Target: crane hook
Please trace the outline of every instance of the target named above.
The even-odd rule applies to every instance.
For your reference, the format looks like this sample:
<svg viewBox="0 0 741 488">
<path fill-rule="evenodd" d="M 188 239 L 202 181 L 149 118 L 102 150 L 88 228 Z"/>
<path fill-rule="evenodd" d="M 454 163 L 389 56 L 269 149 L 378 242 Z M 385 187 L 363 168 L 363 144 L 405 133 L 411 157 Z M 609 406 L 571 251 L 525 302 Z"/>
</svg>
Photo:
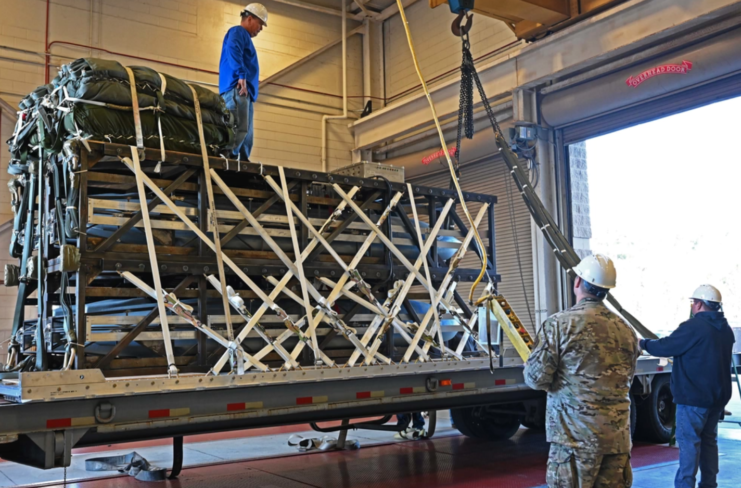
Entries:
<svg viewBox="0 0 741 488">
<path fill-rule="evenodd" d="M 473 23 L 473 15 L 466 11 L 461 11 L 453 22 L 451 26 L 452 33 L 456 36 L 459 37 L 467 35 L 471 28 Z M 464 25 L 462 24 L 464 16 L 466 19 L 466 24 Z"/>
</svg>

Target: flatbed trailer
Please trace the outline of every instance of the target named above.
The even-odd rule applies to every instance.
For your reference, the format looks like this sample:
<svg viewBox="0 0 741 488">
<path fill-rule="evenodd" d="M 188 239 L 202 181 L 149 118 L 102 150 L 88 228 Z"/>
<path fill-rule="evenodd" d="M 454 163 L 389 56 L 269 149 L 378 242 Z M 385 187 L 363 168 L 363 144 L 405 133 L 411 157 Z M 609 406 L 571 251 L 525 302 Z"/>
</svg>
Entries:
<svg viewBox="0 0 741 488">
<path fill-rule="evenodd" d="M 292 424 L 374 417 L 381 418 L 402 412 L 484 408 L 500 419 L 496 424 L 506 432 L 514 422 L 537 426 L 544 415 L 544 394 L 531 389 L 524 383 L 522 361 L 518 358 L 508 358 L 491 373 L 487 359 L 461 361 L 436 360 L 428 363 L 383 365 L 348 368 L 334 368 L 212 376 L 188 374 L 173 378 L 162 376 L 119 378 L 105 378 L 99 370 L 86 370 L 21 373 L 17 380 L 3 380 L 0 392 L 8 401 L 0 406 L 0 454 L 3 458 L 41 468 L 69 466 L 72 448 Z M 642 357 L 638 362 L 633 394 L 650 406 L 642 415 L 650 415 L 649 410 L 665 416 L 666 384 L 670 367 L 660 358 Z M 651 386 L 658 382 L 664 390 L 652 396 Z M 665 427 L 671 428 L 670 418 L 664 418 Z M 498 437 L 482 431 L 480 437 Z"/>
<path fill-rule="evenodd" d="M 479 271 L 459 266 L 468 250 L 487 253 L 489 283 L 497 284 L 494 224 L 495 196 L 464 192 L 465 200 L 477 203 L 476 224 L 488 219 L 486 250 L 472 244 L 472 231 L 455 211 L 458 197 L 454 191 L 373 179 L 292 169 L 169 151 L 164 159 L 159 151 L 92 141 L 76 141 L 64 162 L 79 176 L 77 258 L 69 260 L 61 245 L 70 241 L 56 234 L 54 171 L 39 171 L 40 197 L 25 194 L 27 223 L 17 243 L 35 242 L 43 257 L 37 281 L 20 266 L 15 353 L 45 366 L 34 371 L 0 372 L 0 457 L 44 469 L 70 465 L 72 448 L 279 425 L 341 420 L 346 428 L 394 429 L 386 424 L 392 414 L 452 408 L 457 428 L 467 435 L 486 438 L 507 437 L 521 425 L 543 427 L 545 395 L 527 388 L 522 379 L 522 359 L 500 339 L 495 349 L 479 339 L 478 311 L 454 289 L 457 282 L 473 281 Z M 671 432 L 671 395 L 667 396 L 669 367 L 658 358 L 640 358 L 632 394 L 643 401 L 643 422 L 656 438 Z M 227 281 L 235 286 L 257 281 L 239 292 L 250 305 L 242 323 L 251 323 L 269 289 L 279 294 L 260 328 L 229 330 L 229 319 L 221 300 Z M 171 321 L 168 335 L 155 319 L 165 317 L 152 303 L 137 314 L 93 310 L 107 299 L 158 296 L 165 296 Z M 215 235 L 223 242 L 242 235 L 272 243 L 264 249 L 218 248 Z M 69 341 L 60 310 L 63 300 L 74 300 L 71 325 L 77 341 Z M 303 314 L 330 316 L 314 330 L 322 343 L 310 341 Z M 328 247 L 312 254 L 319 239 L 314 228 L 324 222 L 319 232 L 330 243 L 347 246 L 335 257 Z M 146 204 L 157 217 L 144 218 L 140 203 L 146 186 L 155 194 Z M 160 355 L 141 357 L 129 348 L 139 340 Z M 275 284 L 289 273 L 297 277 L 292 290 Z M 40 319 L 22 320 L 29 304 L 38 307 Z M 48 224 L 39 237 L 32 216 L 40 214 Z M 342 278 L 365 292 L 340 291 Z M 313 313 L 300 295 L 313 290 Z M 226 210 L 227 199 L 245 206 L 238 212 Z M 44 284 L 40 301 L 30 296 L 39 282 Z M 217 200 L 208 176 L 221 181 Z M 422 302 L 427 294 L 427 309 L 416 310 L 412 299 Z M 426 284 L 424 292 L 411 292 L 411 284 Z M 439 303 L 441 316 L 433 318 L 433 299 Z M 351 424 L 351 419 L 374 417 L 378 420 Z M 254 211 L 257 225 L 243 218 Z M 173 237 L 181 246 L 161 243 Z M 95 227 L 109 230 L 95 238 Z M 338 306 L 330 311 L 322 297 Z M 301 345 L 297 330 L 308 335 Z M 186 210 L 174 201 L 194 204 Z M 298 254 L 313 258 L 301 264 Z M 429 223 L 422 229 L 420 215 Z M 347 211 L 338 221 L 340 207 Z"/>
</svg>

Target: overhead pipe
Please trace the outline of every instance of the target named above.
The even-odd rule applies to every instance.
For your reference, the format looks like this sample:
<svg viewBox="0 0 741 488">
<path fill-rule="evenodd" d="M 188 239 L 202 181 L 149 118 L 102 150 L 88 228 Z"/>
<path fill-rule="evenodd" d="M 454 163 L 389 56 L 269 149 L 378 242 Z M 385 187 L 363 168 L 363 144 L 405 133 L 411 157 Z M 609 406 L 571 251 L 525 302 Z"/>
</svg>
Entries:
<svg viewBox="0 0 741 488">
<path fill-rule="evenodd" d="M 362 45 L 363 53 L 363 91 L 364 97 L 363 102 L 364 106 L 372 99 L 371 94 L 372 89 L 371 84 L 371 50 L 370 27 L 370 19 L 366 18 L 364 21 L 363 41 Z"/>
<path fill-rule="evenodd" d="M 348 119 L 347 75 L 347 39 L 346 35 L 347 25 L 347 4 L 346 0 L 341 0 L 342 6 L 342 74 L 343 96 L 343 115 L 339 116 L 335 115 L 323 115 L 321 123 L 321 158 L 322 172 L 328 172 L 327 155 L 327 138 L 326 129 L 328 120 L 344 120 Z"/>
</svg>

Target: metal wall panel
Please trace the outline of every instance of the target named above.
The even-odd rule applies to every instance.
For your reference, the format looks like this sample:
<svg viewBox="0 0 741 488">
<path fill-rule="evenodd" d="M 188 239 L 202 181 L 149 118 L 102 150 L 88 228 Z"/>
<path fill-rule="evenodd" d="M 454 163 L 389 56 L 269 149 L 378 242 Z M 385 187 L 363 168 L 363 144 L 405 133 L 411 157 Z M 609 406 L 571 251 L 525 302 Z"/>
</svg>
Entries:
<svg viewBox="0 0 741 488">
<path fill-rule="evenodd" d="M 675 93 L 669 96 L 645 102 L 637 106 L 569 126 L 563 129 L 564 144 L 571 144 L 640 124 L 713 103 L 741 96 L 741 73 L 717 81 Z"/>
<path fill-rule="evenodd" d="M 666 45 L 663 53 L 648 57 L 639 63 L 628 66 L 562 89 L 546 89 L 539 106 L 541 123 L 563 130 L 564 142 L 570 144 L 711 103 L 741 95 L 741 57 L 736 55 L 738 44 L 741 40 L 741 29 L 736 28 L 719 32 L 708 39 L 677 48 L 678 41 Z M 728 26 L 737 25 L 738 19 L 728 19 Z M 646 52 L 652 52 L 656 48 L 651 48 Z M 671 72 L 680 68 L 681 72 Z M 659 70 L 665 71 L 656 75 Z"/>
</svg>

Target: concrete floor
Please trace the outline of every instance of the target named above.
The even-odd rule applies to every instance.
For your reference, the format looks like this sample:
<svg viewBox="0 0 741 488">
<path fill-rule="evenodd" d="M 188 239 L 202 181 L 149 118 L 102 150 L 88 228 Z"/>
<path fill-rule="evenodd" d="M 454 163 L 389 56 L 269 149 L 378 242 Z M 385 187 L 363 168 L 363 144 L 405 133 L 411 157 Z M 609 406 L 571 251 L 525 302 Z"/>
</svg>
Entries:
<svg viewBox="0 0 741 488">
<path fill-rule="evenodd" d="M 446 412 L 441 412 L 434 440 L 420 442 L 398 441 L 388 432 L 353 431 L 347 437 L 360 440 L 361 451 L 298 455 L 296 448 L 287 446 L 289 436 L 322 437 L 319 433 L 304 430 L 305 425 L 186 438 L 183 473 L 178 481 L 148 486 L 216 487 L 222 486 L 298 487 L 375 486 L 383 479 L 384 488 L 424 486 L 490 486 L 493 479 L 497 486 L 516 488 L 543 488 L 548 447 L 544 434 L 522 428 L 512 440 L 489 443 L 463 437 L 451 426 Z M 89 458 L 129 453 L 135 450 L 156 466 L 170 467 L 172 452 L 168 441 L 151 442 L 75 450 L 71 467 L 67 469 L 67 485 L 81 488 L 147 486 L 131 478 L 112 473 L 89 473 L 84 470 L 84 461 Z M 634 488 L 671 488 L 677 467 L 678 450 L 674 448 L 637 443 L 633 450 Z M 735 488 L 741 487 L 741 427 L 725 422 L 719 430 L 720 462 L 719 488 Z M 0 488 L 14 486 L 63 486 L 64 469 L 43 471 L 7 462 L 0 462 Z M 736 390 L 728 409 L 741 418 L 741 401 Z M 92 478 L 106 478 L 99 481 L 81 482 Z M 224 481 L 213 485 L 214 476 Z"/>
</svg>

